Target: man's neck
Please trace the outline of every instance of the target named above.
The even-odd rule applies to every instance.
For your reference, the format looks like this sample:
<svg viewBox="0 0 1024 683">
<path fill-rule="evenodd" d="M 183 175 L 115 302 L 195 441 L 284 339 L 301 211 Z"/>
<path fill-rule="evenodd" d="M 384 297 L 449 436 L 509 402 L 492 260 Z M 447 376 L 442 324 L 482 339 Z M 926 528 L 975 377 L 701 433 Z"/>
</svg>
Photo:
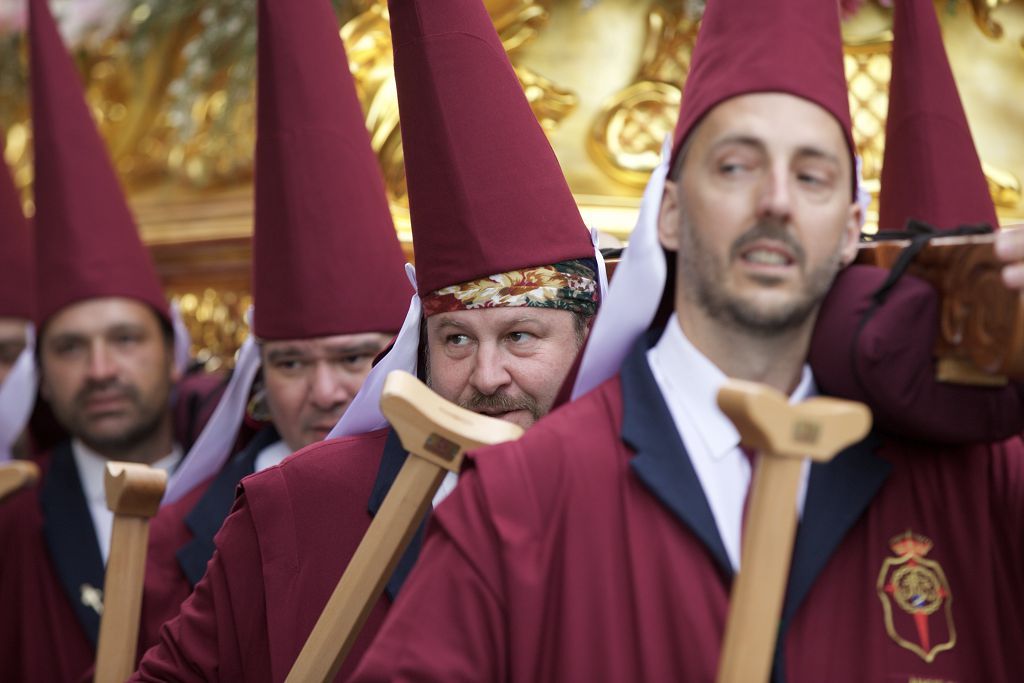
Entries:
<svg viewBox="0 0 1024 683">
<path fill-rule="evenodd" d="M 680 326 L 689 341 L 728 377 L 765 384 L 789 395 L 799 384 L 809 347 L 814 320 L 810 319 L 802 326 L 780 334 L 768 336 L 759 336 L 743 330 L 731 327 L 711 318 L 693 304 L 677 307 L 676 316 Z"/>
</svg>

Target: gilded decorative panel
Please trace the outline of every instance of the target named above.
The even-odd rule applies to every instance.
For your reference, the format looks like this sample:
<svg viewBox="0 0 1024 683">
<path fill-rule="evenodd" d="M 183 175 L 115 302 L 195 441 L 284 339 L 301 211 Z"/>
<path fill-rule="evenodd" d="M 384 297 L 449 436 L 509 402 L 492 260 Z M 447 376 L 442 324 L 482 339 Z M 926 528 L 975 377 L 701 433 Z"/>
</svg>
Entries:
<svg viewBox="0 0 1024 683">
<path fill-rule="evenodd" d="M 248 265 L 252 215 L 255 19 L 254 0 L 51 0 L 82 69 L 87 96 L 127 188 L 144 237 L 151 246 L 169 291 L 180 300 L 201 356 L 212 364 L 228 362 L 246 332 L 241 316 L 249 302 Z M 588 223 L 628 240 L 644 182 L 675 120 L 703 5 L 702 0 L 485 0 L 534 110 L 547 133 Z M 939 0 L 937 5 L 953 67 L 1003 223 L 1024 221 L 1020 181 L 1024 174 L 1024 137 L 1018 127 L 1024 116 L 1024 76 L 1024 0 Z M 399 233 L 408 250 L 409 228 L 387 13 L 385 0 L 345 0 L 334 2 L 370 133 L 389 192 Z M 856 137 L 869 188 L 877 192 L 882 157 L 889 74 L 890 12 L 881 0 L 842 0 L 849 17 L 845 25 L 846 67 Z M 19 36 L 21 0 L 0 0 L 0 121 L 6 129 L 6 160 L 13 166 L 30 214 L 31 150 L 25 91 L 24 45 Z"/>
</svg>

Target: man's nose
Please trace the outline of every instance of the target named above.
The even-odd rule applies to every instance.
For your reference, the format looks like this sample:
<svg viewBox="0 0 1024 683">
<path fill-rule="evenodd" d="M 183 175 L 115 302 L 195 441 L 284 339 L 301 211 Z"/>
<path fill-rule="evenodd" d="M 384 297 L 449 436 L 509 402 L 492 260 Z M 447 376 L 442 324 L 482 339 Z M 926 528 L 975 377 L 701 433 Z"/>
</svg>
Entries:
<svg viewBox="0 0 1024 683">
<path fill-rule="evenodd" d="M 771 217 L 788 221 L 792 210 L 791 179 L 787 168 L 777 168 L 773 167 L 763 178 L 759 200 L 759 214 L 762 218 Z"/>
<path fill-rule="evenodd" d="M 507 353 L 500 350 L 497 345 L 489 344 L 481 344 L 475 356 L 473 370 L 469 379 L 470 385 L 483 395 L 492 395 L 512 383 L 512 378 L 507 365 L 508 361 Z"/>
<path fill-rule="evenodd" d="M 116 375 L 116 364 L 113 359 L 110 350 L 103 341 L 95 341 L 90 345 L 89 356 L 88 375 L 91 380 L 95 382 L 101 382 L 106 381 L 112 378 Z"/>
<path fill-rule="evenodd" d="M 314 406 L 321 410 L 331 410 L 350 401 L 355 392 L 345 378 L 344 373 L 326 362 L 318 362 L 314 368 L 311 389 L 311 399 Z"/>
</svg>

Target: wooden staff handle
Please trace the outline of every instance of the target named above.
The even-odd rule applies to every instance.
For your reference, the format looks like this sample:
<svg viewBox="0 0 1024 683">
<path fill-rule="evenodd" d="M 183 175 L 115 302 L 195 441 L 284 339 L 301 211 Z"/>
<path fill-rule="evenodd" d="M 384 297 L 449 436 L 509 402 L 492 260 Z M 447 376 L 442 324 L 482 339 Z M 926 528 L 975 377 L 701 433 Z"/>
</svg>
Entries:
<svg viewBox="0 0 1024 683">
<path fill-rule="evenodd" d="M 0 502 L 12 494 L 37 482 L 39 477 L 38 466 L 29 461 L 15 460 L 0 465 Z"/>
<path fill-rule="evenodd" d="M 382 411 L 410 454 L 343 574 L 286 679 L 288 683 L 328 682 L 335 677 L 398 562 L 425 515 L 446 471 L 458 472 L 465 452 L 486 445 L 517 439 L 524 431 L 517 425 L 471 412 L 442 399 L 409 373 L 394 371 L 386 378 L 381 401 Z"/>
<path fill-rule="evenodd" d="M 123 683 L 134 671 L 139 628 L 149 520 L 157 512 L 167 480 L 166 472 L 142 464 L 122 462 L 111 462 L 106 465 L 105 488 L 108 508 L 114 513 L 110 550 L 105 575 L 103 613 L 101 619 L 94 682 L 99 683 Z"/>
<path fill-rule="evenodd" d="M 761 452 L 752 481 L 741 555 L 741 567 L 734 583 L 717 679 L 717 683 L 756 683 L 769 681 L 797 524 L 797 497 L 803 458 L 826 462 L 845 447 L 864 438 L 871 426 L 871 412 L 862 404 L 823 397 L 813 398 L 799 405 L 790 405 L 784 395 L 763 385 L 731 379 L 718 393 L 718 405 L 736 426 L 744 445 L 757 449 Z"/>
</svg>

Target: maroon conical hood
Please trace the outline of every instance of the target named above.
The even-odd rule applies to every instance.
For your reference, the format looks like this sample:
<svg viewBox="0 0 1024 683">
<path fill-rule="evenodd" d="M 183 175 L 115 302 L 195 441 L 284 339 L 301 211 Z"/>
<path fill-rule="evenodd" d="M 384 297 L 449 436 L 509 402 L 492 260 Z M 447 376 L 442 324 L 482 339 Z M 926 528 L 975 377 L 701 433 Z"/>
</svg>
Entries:
<svg viewBox="0 0 1024 683">
<path fill-rule="evenodd" d="M 791 94 L 816 103 L 834 116 L 841 126 L 853 156 L 854 152 L 846 82 L 844 73 L 839 11 L 837 0 L 782 0 L 771 2 L 759 0 L 709 0 L 702 21 L 685 87 L 681 112 L 674 136 L 673 157 L 677 155 L 682 144 L 699 121 L 716 105 L 735 96 L 763 92 L 779 92 Z"/>
<path fill-rule="evenodd" d="M 994 227 L 998 225 L 995 211 L 946 54 L 932 0 L 896 0 L 894 7 L 894 36 L 892 73 L 881 186 L 879 228 L 899 231 L 910 218 L 923 221 L 938 228 L 952 228 L 965 224 L 988 223 Z"/>
<path fill-rule="evenodd" d="M 37 316 L 40 325 L 68 304 L 99 297 L 125 297 L 144 302 L 169 320 L 169 308 L 150 256 L 142 243 L 103 142 L 87 108 L 78 74 L 63 44 L 45 0 L 29 0 L 30 55 L 35 176 L 34 185 L 36 210 L 35 221 Z"/>
<path fill-rule="evenodd" d="M 590 239 L 555 156 L 530 106 L 481 0 L 389 0 L 403 146 L 416 257 L 418 286 L 421 295 L 458 283 L 516 269 L 594 256 Z"/>
<path fill-rule="evenodd" d="M 0 316 L 30 320 L 34 319 L 34 300 L 35 284 L 33 276 L 31 233 L 23 214 L 20 199 L 6 164 L 2 160 L 2 144 L 0 144 L 0 246 Z"/>
<path fill-rule="evenodd" d="M 292 339 L 376 331 L 397 331 L 401 326 L 412 290 L 404 273 L 404 258 L 392 222 L 380 172 L 372 150 L 333 10 L 327 0 L 259 0 L 258 116 L 253 285 L 256 335 L 263 339 Z"/>
</svg>

